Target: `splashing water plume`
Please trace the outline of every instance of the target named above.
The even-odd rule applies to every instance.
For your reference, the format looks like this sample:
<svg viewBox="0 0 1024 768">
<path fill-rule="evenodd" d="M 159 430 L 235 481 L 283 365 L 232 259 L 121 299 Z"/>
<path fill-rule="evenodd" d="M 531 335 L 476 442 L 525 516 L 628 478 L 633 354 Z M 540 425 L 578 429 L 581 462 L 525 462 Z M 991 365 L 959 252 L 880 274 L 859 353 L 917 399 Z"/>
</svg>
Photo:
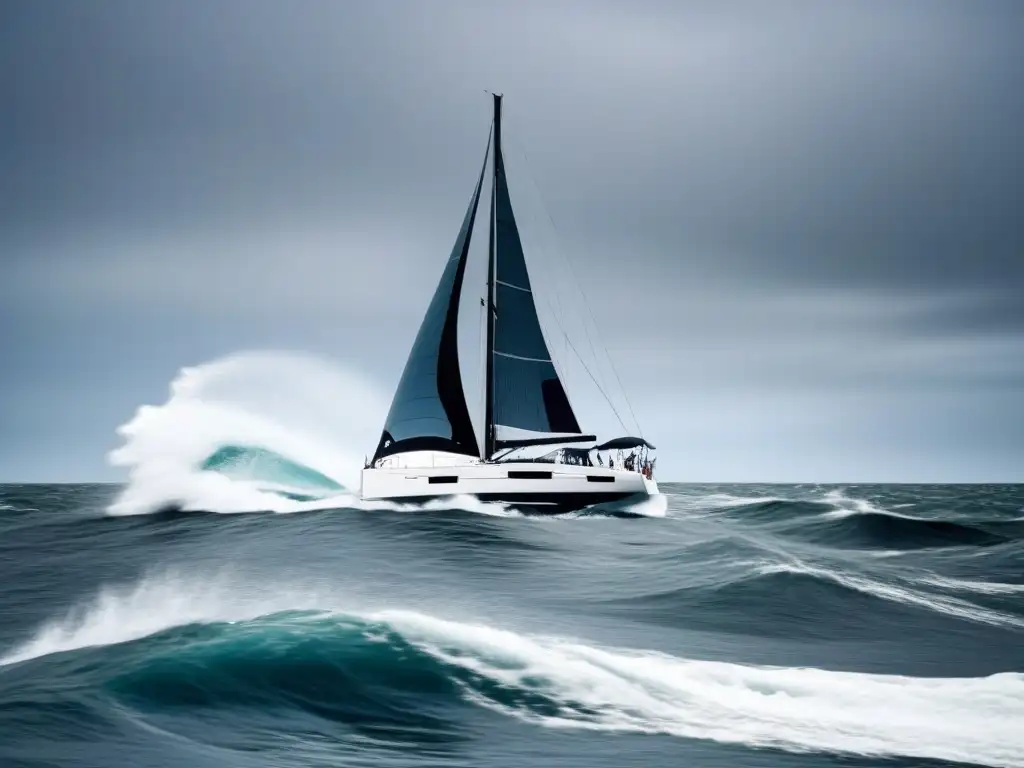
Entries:
<svg viewBox="0 0 1024 768">
<path fill-rule="evenodd" d="M 170 399 L 161 406 L 141 406 L 132 420 L 117 430 L 126 443 L 108 456 L 112 464 L 129 469 L 128 487 L 108 511 L 116 515 L 145 514 L 167 507 L 218 512 L 272 511 L 286 512 L 351 504 L 363 458 L 361 448 L 371 444 L 388 405 L 377 390 L 357 375 L 320 359 L 295 353 L 252 352 L 232 355 L 197 367 L 183 369 L 171 385 Z"/>
</svg>

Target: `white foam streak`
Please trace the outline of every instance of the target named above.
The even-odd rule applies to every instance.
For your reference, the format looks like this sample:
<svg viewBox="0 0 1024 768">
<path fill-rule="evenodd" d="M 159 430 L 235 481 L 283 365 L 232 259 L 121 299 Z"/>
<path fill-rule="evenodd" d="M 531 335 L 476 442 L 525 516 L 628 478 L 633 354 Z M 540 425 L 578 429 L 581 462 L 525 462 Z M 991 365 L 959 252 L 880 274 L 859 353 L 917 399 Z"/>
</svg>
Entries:
<svg viewBox="0 0 1024 768">
<path fill-rule="evenodd" d="M 985 582 L 943 577 L 936 574 L 931 574 L 919 579 L 920 582 L 945 589 L 963 591 L 987 595 L 999 595 L 1024 594 L 1024 584 L 1016 584 L 996 582 Z"/>
<path fill-rule="evenodd" d="M 765 503 L 789 501 L 786 499 L 774 496 L 741 496 L 729 494 L 712 494 L 695 500 L 703 507 L 716 508 L 725 508 L 739 506 L 744 506 Z"/>
<path fill-rule="evenodd" d="M 167 574 L 142 581 L 133 589 L 103 591 L 92 603 L 41 629 L 34 639 L 0 661 L 10 664 L 61 651 L 131 641 L 169 628 L 198 622 L 241 621 L 287 610 L 314 610 L 387 626 L 444 664 L 478 677 L 456 679 L 472 701 L 546 727 L 653 733 L 799 751 L 821 751 L 873 756 L 911 756 L 1012 768 L 1024 768 L 1024 674 L 1006 673 L 983 678 L 943 679 L 861 674 L 806 668 L 775 668 L 688 659 L 652 651 L 597 647 L 583 641 L 513 632 L 486 626 L 455 622 L 408 610 L 352 611 L 316 591 L 235 583 L 223 577 L 200 579 Z M 503 689 L 541 697 L 555 705 L 553 713 L 493 699 L 480 679 L 499 684 Z M 364 635 L 370 642 L 388 642 L 372 625 Z"/>
<path fill-rule="evenodd" d="M 788 563 L 773 563 L 760 565 L 757 571 L 763 574 L 782 572 L 810 575 L 820 579 L 827 580 L 845 587 L 889 601 L 915 606 L 962 619 L 997 626 L 1024 629 L 1024 620 L 1012 615 L 979 606 L 960 598 L 923 593 L 891 582 L 884 582 L 860 576 L 808 565 L 795 560 Z"/>
</svg>

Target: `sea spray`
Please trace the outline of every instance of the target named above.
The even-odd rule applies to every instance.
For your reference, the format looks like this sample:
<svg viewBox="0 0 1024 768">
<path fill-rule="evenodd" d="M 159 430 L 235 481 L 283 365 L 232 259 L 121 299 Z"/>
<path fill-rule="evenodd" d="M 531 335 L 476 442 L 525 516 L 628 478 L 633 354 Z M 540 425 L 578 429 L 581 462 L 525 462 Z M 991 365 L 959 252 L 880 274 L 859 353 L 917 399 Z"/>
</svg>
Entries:
<svg viewBox="0 0 1024 768">
<path fill-rule="evenodd" d="M 254 352 L 231 355 L 196 367 L 183 369 L 171 385 L 170 398 L 161 406 L 142 405 L 132 419 L 118 430 L 125 443 L 109 455 L 110 462 L 129 471 L 127 487 L 110 509 L 111 514 L 141 514 L 167 507 L 223 512 L 268 511 L 284 512 L 346 503 L 358 488 L 358 474 L 366 447 L 373 445 L 388 405 L 378 390 L 360 376 L 316 357 L 294 353 Z M 233 462 L 216 461 L 230 451 Z"/>
</svg>

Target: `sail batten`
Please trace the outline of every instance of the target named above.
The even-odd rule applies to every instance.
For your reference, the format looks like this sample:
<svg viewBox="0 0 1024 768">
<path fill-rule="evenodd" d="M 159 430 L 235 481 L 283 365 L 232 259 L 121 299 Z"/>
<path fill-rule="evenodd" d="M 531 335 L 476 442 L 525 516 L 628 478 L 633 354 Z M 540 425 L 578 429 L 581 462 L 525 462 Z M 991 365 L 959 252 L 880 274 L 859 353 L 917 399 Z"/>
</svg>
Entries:
<svg viewBox="0 0 1024 768">
<path fill-rule="evenodd" d="M 533 293 L 531 288 L 514 285 L 513 284 L 498 280 L 496 284 L 506 287 L 511 288 L 522 291 L 528 293 Z"/>
<path fill-rule="evenodd" d="M 459 305 L 472 234 L 491 145 L 489 140 L 483 166 L 457 238 L 412 347 L 384 426 L 373 461 L 396 453 L 416 451 L 441 451 L 479 457 L 479 448 L 467 405 L 460 371 L 457 332 Z"/>
<path fill-rule="evenodd" d="M 518 360 L 532 362 L 550 363 L 553 361 L 549 358 L 538 358 L 528 357 L 497 351 L 493 353 L 500 356 Z"/>
</svg>

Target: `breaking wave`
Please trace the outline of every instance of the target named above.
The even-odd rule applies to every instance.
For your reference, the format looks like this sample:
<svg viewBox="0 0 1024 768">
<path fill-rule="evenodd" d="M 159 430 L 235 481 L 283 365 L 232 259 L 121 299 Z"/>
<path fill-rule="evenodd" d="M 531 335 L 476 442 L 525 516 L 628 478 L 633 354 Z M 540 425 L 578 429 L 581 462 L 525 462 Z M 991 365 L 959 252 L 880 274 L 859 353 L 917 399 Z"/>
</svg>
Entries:
<svg viewBox="0 0 1024 768">
<path fill-rule="evenodd" d="M 329 597 L 298 590 L 242 590 L 221 579 L 200 583 L 166 575 L 121 591 L 106 591 L 65 618 L 41 629 L 34 638 L 0 661 L 0 675 L 14 688 L 5 710 L 36 706 L 45 699 L 48 682 L 58 676 L 66 687 L 111 699 L 122 708 L 148 715 L 184 706 L 223 712 L 254 705 L 281 713 L 291 709 L 407 743 L 441 732 L 462 707 L 481 708 L 548 728 L 647 733 L 803 752 L 813 751 L 868 756 L 905 756 L 1000 766 L 1024 767 L 1024 675 L 1008 672 L 980 678 L 922 678 L 706 661 L 645 650 L 598 646 L 584 641 L 450 620 L 411 610 L 350 610 Z"/>
<path fill-rule="evenodd" d="M 353 446 L 371 445 L 386 405 L 371 384 L 350 373 L 316 358 L 292 353 L 241 353 L 193 368 L 184 368 L 170 386 L 170 398 L 161 406 L 140 406 L 133 419 L 117 430 L 125 443 L 109 455 L 110 462 L 129 471 L 128 485 L 108 511 L 115 515 L 143 514 L 171 507 L 191 511 L 230 512 L 263 511 L 283 512 L 351 505 L 363 457 Z"/>
</svg>

